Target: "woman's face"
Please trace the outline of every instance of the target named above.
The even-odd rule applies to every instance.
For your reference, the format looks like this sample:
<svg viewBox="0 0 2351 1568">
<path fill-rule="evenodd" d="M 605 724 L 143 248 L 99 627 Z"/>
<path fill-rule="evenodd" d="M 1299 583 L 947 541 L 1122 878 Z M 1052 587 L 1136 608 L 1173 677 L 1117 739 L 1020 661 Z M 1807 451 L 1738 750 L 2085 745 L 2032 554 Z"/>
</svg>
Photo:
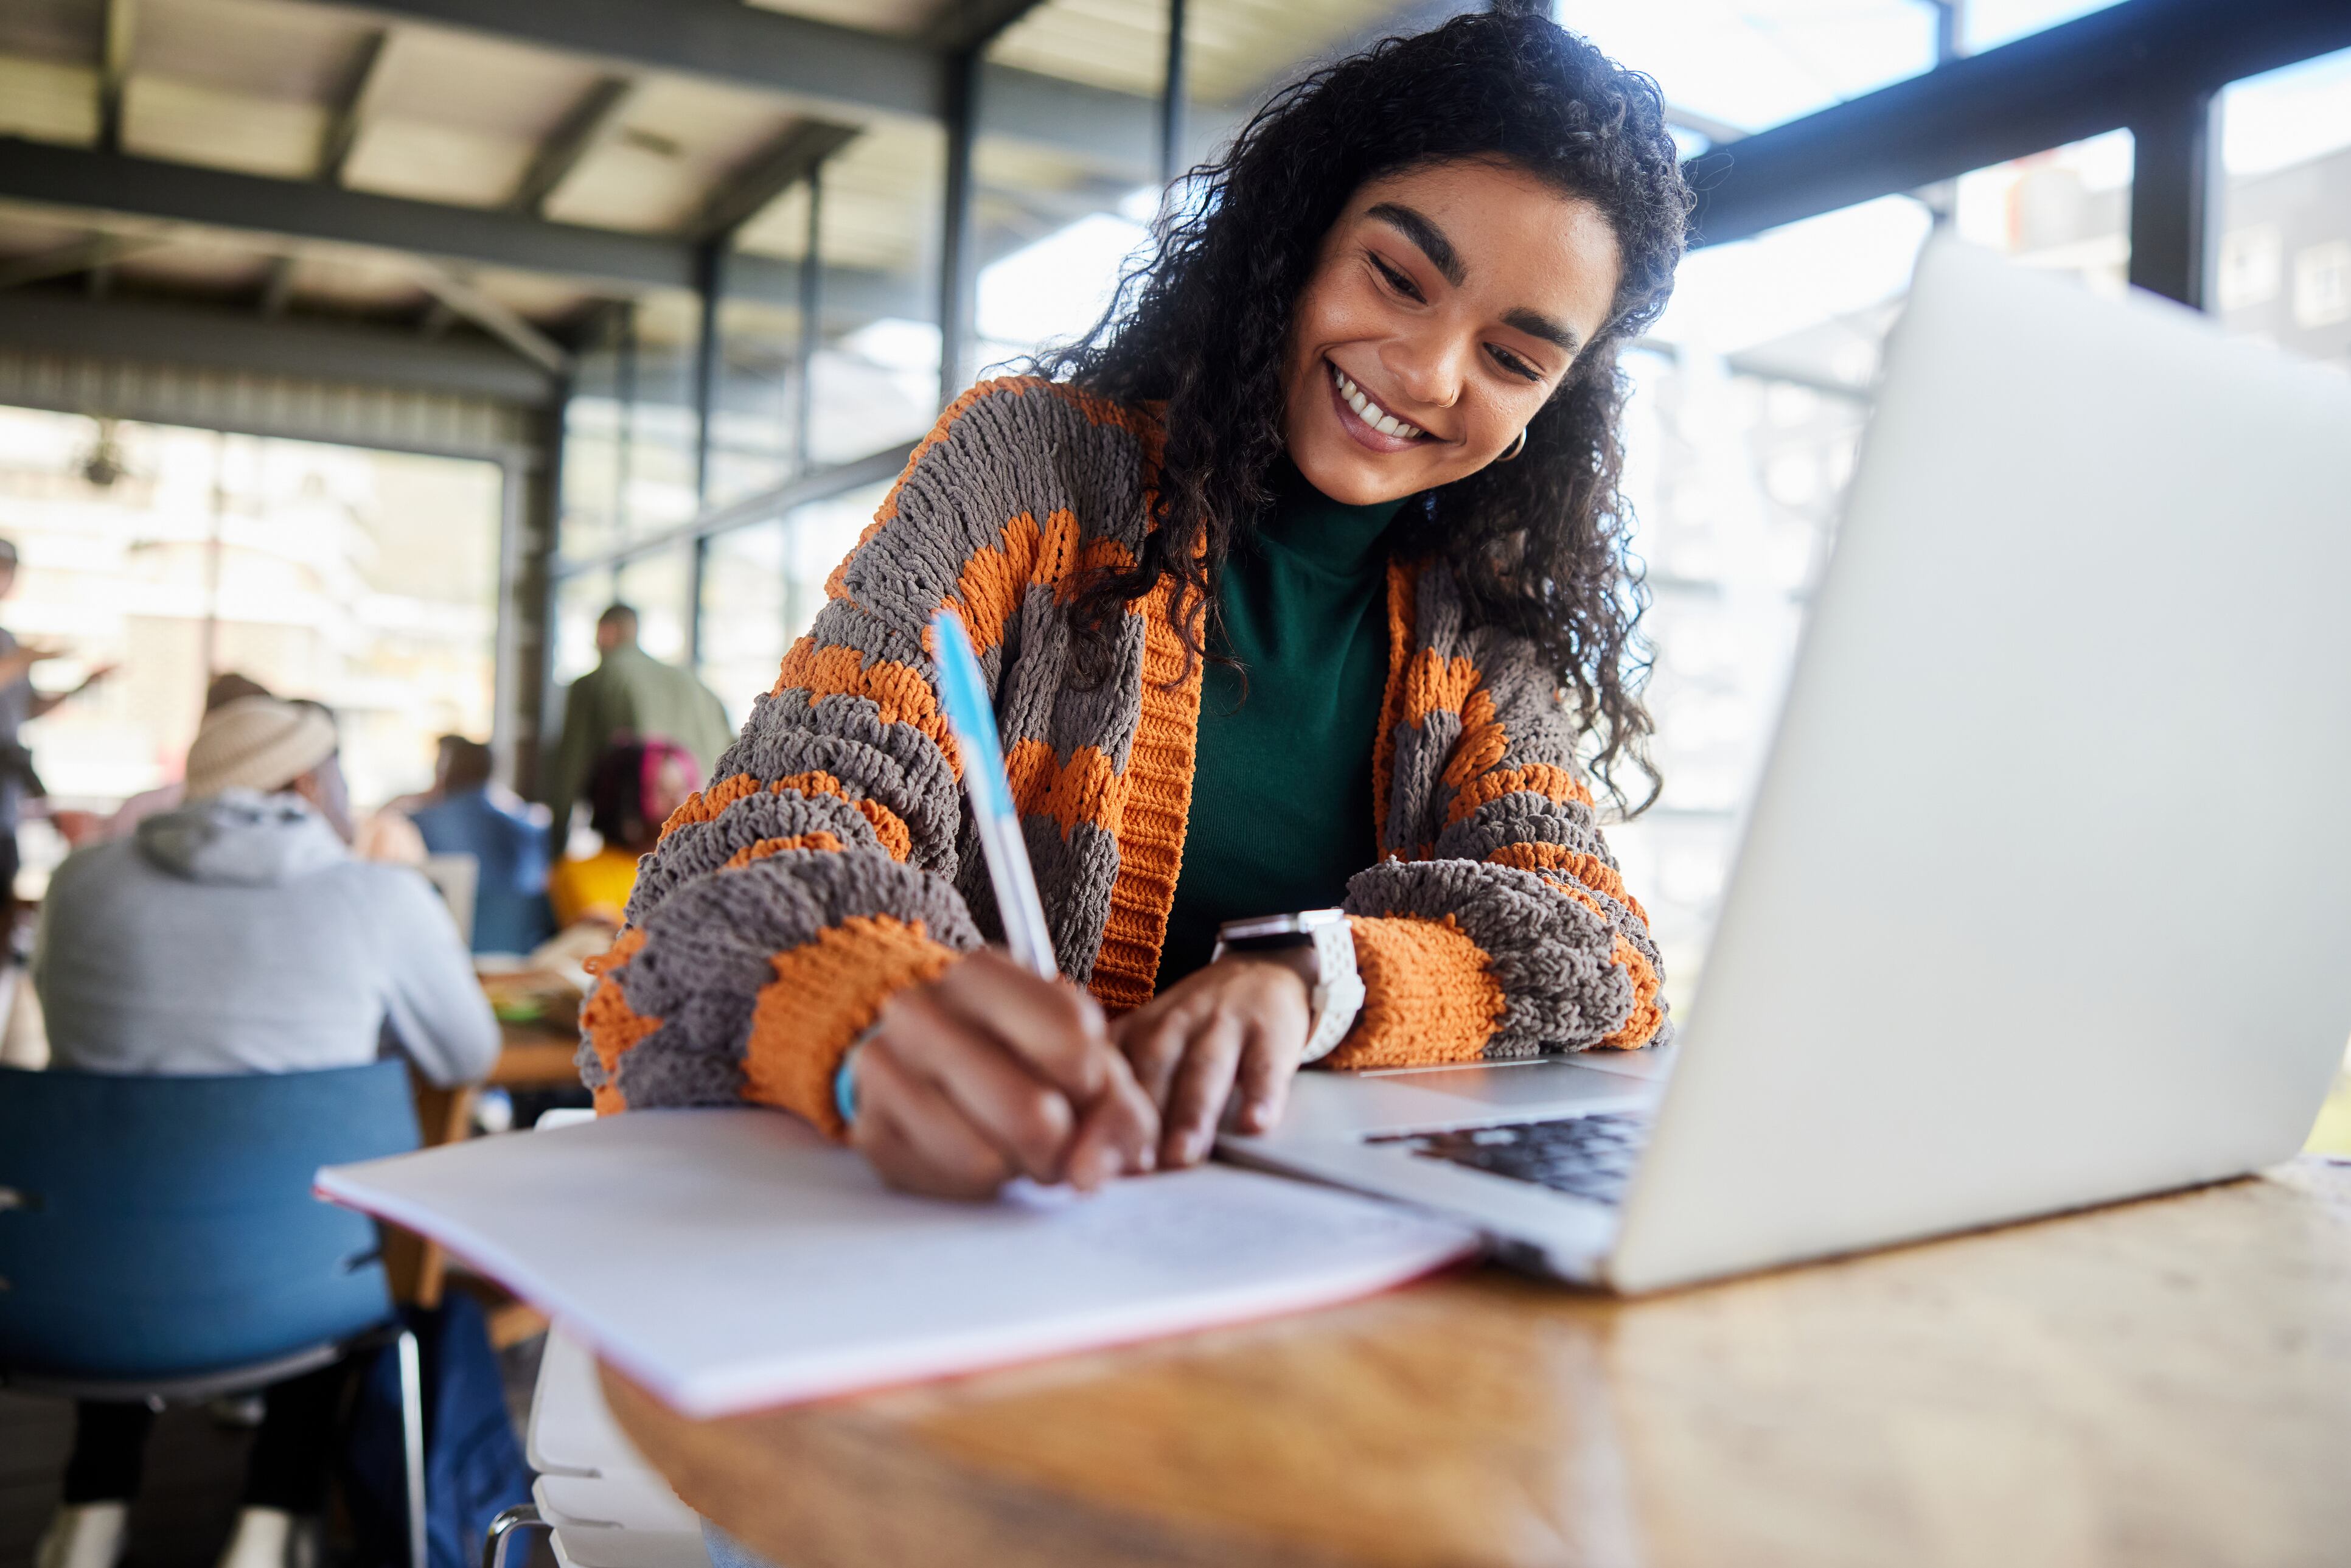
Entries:
<svg viewBox="0 0 2351 1568">
<path fill-rule="evenodd" d="M 1597 208 L 1504 162 L 1447 162 L 1372 181 L 1357 192 L 1328 235 L 1295 310 L 1283 367 L 1287 450 L 1308 482 L 1335 500 L 1360 505 L 1399 498 L 1467 476 L 1499 457 L 1561 383 L 1578 353 L 1605 325 L 1620 273 L 1615 235 Z"/>
</svg>

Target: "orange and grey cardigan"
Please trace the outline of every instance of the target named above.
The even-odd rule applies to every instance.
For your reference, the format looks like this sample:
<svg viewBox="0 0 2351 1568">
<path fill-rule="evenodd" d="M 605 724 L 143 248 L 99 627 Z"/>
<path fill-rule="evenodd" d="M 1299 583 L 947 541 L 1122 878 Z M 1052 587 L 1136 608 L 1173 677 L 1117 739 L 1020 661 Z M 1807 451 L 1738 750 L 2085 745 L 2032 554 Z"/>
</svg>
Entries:
<svg viewBox="0 0 2351 1568">
<path fill-rule="evenodd" d="M 784 1107 L 838 1134 L 832 1081 L 840 1059 L 895 989 L 928 979 L 1000 931 L 925 642 L 931 614 L 952 605 L 969 627 L 988 681 L 1061 969 L 1115 1014 L 1150 998 L 1189 820 L 1202 670 L 1178 639 L 1165 582 L 1128 608 L 1108 682 L 1072 684 L 1067 597 L 1085 571 L 1131 561 L 1146 531 L 1161 434 L 1153 414 L 1036 378 L 987 382 L 959 399 L 918 448 L 871 527 L 828 581 L 828 601 L 704 789 L 676 811 L 641 869 L 627 918 L 582 1014 L 581 1071 L 601 1110 L 747 1101 Z M 1571 714 L 1523 640 L 1471 624 L 1442 564 L 1396 564 L 1389 574 L 1390 666 L 1374 767 L 1380 861 L 1351 879 L 1346 903 L 1368 998 L 1332 1066 L 1436 1063 L 1656 1043 L 1667 1034 L 1656 950 L 1595 824 Z"/>
</svg>

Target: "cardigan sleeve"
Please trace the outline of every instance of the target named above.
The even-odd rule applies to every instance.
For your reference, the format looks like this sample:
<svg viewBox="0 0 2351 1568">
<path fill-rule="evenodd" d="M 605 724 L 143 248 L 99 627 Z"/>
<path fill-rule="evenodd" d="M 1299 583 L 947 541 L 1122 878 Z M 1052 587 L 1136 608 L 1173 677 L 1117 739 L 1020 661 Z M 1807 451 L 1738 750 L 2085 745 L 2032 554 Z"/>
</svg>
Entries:
<svg viewBox="0 0 2351 1568">
<path fill-rule="evenodd" d="M 747 1101 L 789 1109 L 834 1136 L 842 1132 L 831 1082 L 841 1057 L 894 990 L 932 978 L 982 939 L 955 883 L 960 811 L 956 774 L 925 638 L 930 615 L 945 603 L 987 617 L 958 588 L 957 567 L 1002 523 L 964 514 L 955 424 L 977 402 L 1014 393 L 985 382 L 954 405 L 916 451 L 869 529 L 827 582 L 827 601 L 703 789 L 676 810 L 640 867 L 622 931 L 593 967 L 599 977 L 582 1011 L 581 1072 L 602 1111 Z M 1001 635 L 1001 617 L 973 631 L 984 645 Z M 1002 662 L 991 653 L 982 663 L 993 685 Z"/>
<path fill-rule="evenodd" d="M 1593 817 L 1592 794 L 1576 768 L 1577 727 L 1522 642 L 1477 632 L 1418 650 L 1394 683 L 1383 862 L 1352 878 L 1346 900 L 1367 998 L 1356 1026 L 1328 1060 L 1335 1067 L 1361 1067 L 1514 1058 L 1599 1048 L 1627 1049 L 1665 1042 L 1672 1030 L 1661 995 L 1662 969 L 1642 906 L 1625 888 Z"/>
</svg>

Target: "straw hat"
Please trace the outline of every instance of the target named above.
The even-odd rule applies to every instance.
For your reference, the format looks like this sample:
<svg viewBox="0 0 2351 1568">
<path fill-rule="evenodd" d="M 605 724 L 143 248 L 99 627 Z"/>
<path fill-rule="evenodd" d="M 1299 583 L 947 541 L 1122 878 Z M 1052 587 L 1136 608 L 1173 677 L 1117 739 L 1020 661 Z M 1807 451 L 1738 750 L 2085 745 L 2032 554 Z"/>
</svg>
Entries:
<svg viewBox="0 0 2351 1568">
<path fill-rule="evenodd" d="M 237 786 L 265 792 L 278 790 L 335 755 L 339 742 L 334 723 L 322 709 L 253 695 L 227 703 L 206 716 L 189 751 L 185 774 L 185 796 L 199 800 Z"/>
</svg>

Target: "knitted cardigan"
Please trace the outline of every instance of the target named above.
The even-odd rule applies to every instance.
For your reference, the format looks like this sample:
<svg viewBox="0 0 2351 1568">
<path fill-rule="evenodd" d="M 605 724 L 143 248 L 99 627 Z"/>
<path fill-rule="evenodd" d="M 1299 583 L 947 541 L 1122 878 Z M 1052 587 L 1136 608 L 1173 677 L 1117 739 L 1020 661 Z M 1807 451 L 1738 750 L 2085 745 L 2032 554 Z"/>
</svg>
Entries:
<svg viewBox="0 0 2351 1568">
<path fill-rule="evenodd" d="M 827 583 L 827 601 L 706 784 L 664 826 L 582 1013 L 581 1071 L 601 1110 L 748 1101 L 784 1107 L 838 1136 L 831 1081 L 841 1056 L 893 991 L 934 977 L 1001 930 L 941 713 L 925 634 L 938 607 L 955 607 L 981 654 L 1061 969 L 1115 1013 L 1150 999 L 1188 821 L 1202 671 L 1179 641 L 1165 581 L 1127 610 L 1110 681 L 1072 685 L 1066 595 L 1087 570 L 1130 563 L 1147 529 L 1162 433 L 1153 413 L 1037 378 L 985 382 L 958 400 L 919 446 L 872 525 Z M 1389 570 L 1390 666 L 1374 765 L 1380 861 L 1351 879 L 1346 902 L 1368 1000 L 1331 1064 L 1357 1067 L 1491 1060 L 1659 1042 L 1667 1033 L 1656 950 L 1603 841 L 1574 759 L 1579 732 L 1525 641 L 1470 623 L 1446 567 L 1399 562 Z"/>
</svg>

